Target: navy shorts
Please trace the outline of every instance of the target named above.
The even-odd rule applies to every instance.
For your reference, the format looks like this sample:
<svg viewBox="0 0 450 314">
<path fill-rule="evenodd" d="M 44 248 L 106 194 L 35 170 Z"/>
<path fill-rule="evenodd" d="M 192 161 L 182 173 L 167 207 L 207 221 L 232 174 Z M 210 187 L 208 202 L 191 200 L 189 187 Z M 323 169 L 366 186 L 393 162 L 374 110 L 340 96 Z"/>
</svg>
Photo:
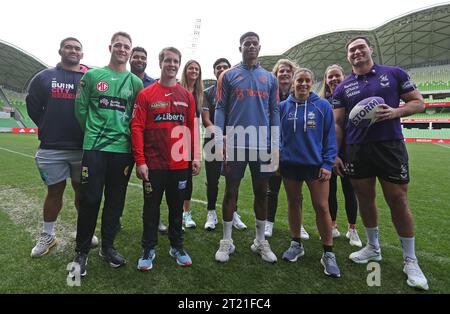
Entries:
<svg viewBox="0 0 450 314">
<path fill-rule="evenodd" d="M 296 181 L 310 181 L 317 180 L 319 177 L 321 167 L 319 166 L 304 165 L 296 164 L 285 162 L 280 162 L 280 172 L 282 177 L 288 179 Z"/>
<path fill-rule="evenodd" d="M 256 180 L 268 178 L 274 175 L 275 171 L 268 171 L 270 160 L 266 161 L 266 156 L 261 156 L 262 152 L 256 150 L 240 149 L 235 149 L 233 154 L 230 159 L 230 155 L 228 153 L 228 160 L 222 163 L 222 175 L 228 179 L 235 180 L 241 180 L 244 176 L 247 165 L 249 165 L 251 172 L 252 179 Z M 269 154 L 266 151 L 265 154 Z"/>
<path fill-rule="evenodd" d="M 346 157 L 345 168 L 346 175 L 352 179 L 361 179 L 373 177 L 378 177 L 386 181 L 397 184 L 405 184 L 409 183 L 409 172 L 408 155 L 405 144 L 403 140 L 395 140 L 391 141 L 374 142 L 362 144 L 347 144 L 346 149 Z"/>
</svg>

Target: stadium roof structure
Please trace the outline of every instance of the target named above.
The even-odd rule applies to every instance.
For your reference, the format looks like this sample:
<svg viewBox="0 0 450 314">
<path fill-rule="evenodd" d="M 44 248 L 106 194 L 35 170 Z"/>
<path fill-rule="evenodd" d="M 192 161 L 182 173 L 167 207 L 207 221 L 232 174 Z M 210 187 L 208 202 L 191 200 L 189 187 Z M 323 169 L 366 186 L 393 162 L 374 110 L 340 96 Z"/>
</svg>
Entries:
<svg viewBox="0 0 450 314">
<path fill-rule="evenodd" d="M 442 64 L 450 64 L 450 3 L 431 7 L 403 15 L 388 22 L 376 28 L 367 30 L 356 30 L 338 31 L 317 36 L 306 40 L 289 49 L 281 55 L 262 56 L 258 59 L 263 67 L 271 71 L 277 60 L 281 58 L 287 58 L 292 60 L 302 67 L 306 67 L 314 71 L 317 80 L 321 80 L 327 66 L 333 64 L 340 64 L 348 74 L 352 70 L 346 58 L 345 44 L 350 38 L 360 35 L 367 36 L 374 48 L 373 58 L 376 63 L 411 68 Z"/>
<path fill-rule="evenodd" d="M 7 42 L 0 40 L 0 85 L 8 89 L 20 92 L 24 92 L 33 76 L 43 69 L 48 68 L 46 64 L 37 58 L 21 49 Z"/>
</svg>

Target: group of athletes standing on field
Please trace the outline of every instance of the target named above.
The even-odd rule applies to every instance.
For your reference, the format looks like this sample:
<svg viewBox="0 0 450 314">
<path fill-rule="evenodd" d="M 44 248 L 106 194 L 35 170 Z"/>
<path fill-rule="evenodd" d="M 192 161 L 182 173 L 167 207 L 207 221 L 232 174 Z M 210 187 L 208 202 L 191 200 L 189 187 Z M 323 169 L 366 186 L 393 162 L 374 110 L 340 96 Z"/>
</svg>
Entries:
<svg viewBox="0 0 450 314">
<path fill-rule="evenodd" d="M 29 115 L 39 128 L 40 145 L 36 155 L 36 163 L 47 190 L 43 213 L 43 230 L 31 254 L 32 258 L 44 255 L 56 244 L 55 225 L 62 203 L 67 178 L 71 178 L 78 213 L 74 267 L 69 274 L 85 276 L 89 250 L 99 244 L 94 234 L 101 203 L 104 196 L 101 224 L 101 247 L 98 253 L 113 267 L 123 266 L 127 260 L 114 248 L 114 240 L 120 228 L 128 182 L 135 163 L 137 177 L 142 180 L 144 200 L 143 213 L 142 252 L 136 266 L 141 271 L 150 271 L 155 260 L 159 232 L 167 233 L 170 243 L 169 254 L 182 266 L 191 266 L 193 261 L 183 246 L 184 227 L 195 227 L 190 208 L 192 193 L 192 177 L 200 173 L 199 116 L 205 128 L 204 149 L 208 202 L 205 229 L 214 230 L 218 222 L 216 206 L 220 174 L 225 177 L 225 189 L 222 207 L 223 237 L 214 258 L 219 262 L 227 262 L 236 249 L 232 236 L 232 227 L 246 229 L 237 212 L 237 201 L 240 184 L 248 164 L 251 172 L 256 226 L 255 239 L 249 248 L 267 262 L 274 263 L 278 261 L 266 238 L 272 236 L 281 181 L 286 191 L 291 242 L 281 258 L 292 263 L 305 254 L 303 243 L 309 236 L 302 224 L 302 184 L 307 182 L 324 251 L 320 259 L 325 275 L 336 278 L 341 276 L 333 246 L 333 238 L 340 236 L 336 223 L 337 201 L 337 176 L 341 177 L 348 222 L 347 237 L 352 245 L 363 247 L 355 226 L 359 206 L 368 244 L 348 257 L 357 264 L 381 260 L 375 194 L 376 178 L 380 183 L 402 246 L 404 262 L 403 268 L 409 286 L 427 290 L 428 284 L 415 255 L 414 225 L 407 199 L 409 178 L 408 157 L 401 130 L 400 118 L 424 110 L 423 98 L 406 72 L 400 68 L 375 64 L 372 58 L 373 48 L 366 37 L 360 36 L 350 39 L 345 47 L 352 72 L 346 76 L 341 66 L 332 64 L 326 69 L 320 94 L 311 91 L 316 77 L 311 69 L 301 68 L 289 59 L 278 60 L 271 74 L 259 65 L 260 40 L 258 34 L 249 31 L 240 37 L 239 46 L 243 61 L 233 67 L 226 58 L 218 58 L 213 66 L 217 83 L 203 91 L 200 64 L 194 60 L 186 62 L 180 83 L 176 79 L 181 63 L 181 52 L 173 47 L 163 48 L 159 54 L 160 78 L 156 81 L 145 74 L 147 52 L 141 47 L 133 48 L 130 34 L 118 32 L 111 37 L 109 65 L 91 70 L 80 64 L 83 54 L 82 44 L 74 37 L 64 38 L 60 44 L 61 61 L 56 67 L 39 72 L 31 82 L 26 100 Z M 385 100 L 375 113 L 376 123 L 366 128 L 359 128 L 348 121 L 348 114 L 359 101 L 377 95 Z M 168 210 L 168 229 L 160 220 L 160 204 L 165 193 Z M 129 61 L 131 72 L 126 69 Z"/>
</svg>

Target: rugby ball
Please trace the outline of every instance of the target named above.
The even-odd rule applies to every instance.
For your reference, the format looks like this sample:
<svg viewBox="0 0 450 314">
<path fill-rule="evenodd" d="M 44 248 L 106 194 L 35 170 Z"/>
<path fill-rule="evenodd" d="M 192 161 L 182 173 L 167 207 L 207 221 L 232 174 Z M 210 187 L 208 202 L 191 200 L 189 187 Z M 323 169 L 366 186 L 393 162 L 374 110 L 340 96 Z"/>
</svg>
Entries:
<svg viewBox="0 0 450 314">
<path fill-rule="evenodd" d="M 377 107 L 381 104 L 385 103 L 384 99 L 380 97 L 369 97 L 362 100 L 355 105 L 351 111 L 349 115 L 349 119 L 353 126 L 357 128 L 363 128 L 371 126 L 375 121 L 375 115 Z"/>
</svg>

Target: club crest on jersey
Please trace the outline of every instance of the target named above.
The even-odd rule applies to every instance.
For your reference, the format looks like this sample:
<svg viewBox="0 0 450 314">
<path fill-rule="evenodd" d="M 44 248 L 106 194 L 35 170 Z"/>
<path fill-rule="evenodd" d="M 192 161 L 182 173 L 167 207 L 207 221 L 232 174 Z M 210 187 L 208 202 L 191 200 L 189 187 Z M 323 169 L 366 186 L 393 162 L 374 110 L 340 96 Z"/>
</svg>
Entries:
<svg viewBox="0 0 450 314">
<path fill-rule="evenodd" d="M 380 76 L 380 85 L 382 88 L 386 88 L 390 87 L 390 82 L 388 76 L 387 78 L 387 74 L 384 74 Z"/>
<path fill-rule="evenodd" d="M 267 77 L 263 75 L 260 75 L 258 78 L 261 83 L 266 84 L 267 82 Z"/>
<path fill-rule="evenodd" d="M 109 90 L 109 86 L 107 82 L 103 81 L 101 81 L 96 84 L 96 89 L 101 92 L 105 92 Z"/>
</svg>

